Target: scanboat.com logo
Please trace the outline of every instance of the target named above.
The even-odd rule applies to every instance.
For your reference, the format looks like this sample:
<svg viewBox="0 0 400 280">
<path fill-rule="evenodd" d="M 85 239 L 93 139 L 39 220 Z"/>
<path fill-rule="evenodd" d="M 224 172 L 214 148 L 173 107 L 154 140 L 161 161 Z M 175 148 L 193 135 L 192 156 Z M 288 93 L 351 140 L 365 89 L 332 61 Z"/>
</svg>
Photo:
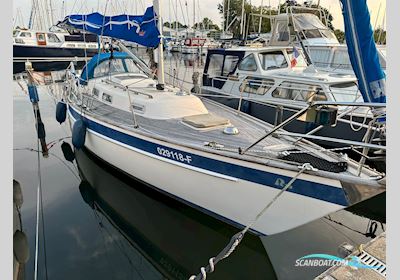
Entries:
<svg viewBox="0 0 400 280">
<path fill-rule="evenodd" d="M 325 254 L 311 254 L 302 257 L 296 260 L 295 266 L 300 267 L 313 266 L 311 267 L 322 266 L 349 266 L 357 268 L 376 269 L 374 270 L 381 268 L 381 265 L 377 266 L 366 265 L 361 262 L 360 258 L 356 256 L 352 256 L 347 259 L 344 259 L 333 255 Z"/>
</svg>

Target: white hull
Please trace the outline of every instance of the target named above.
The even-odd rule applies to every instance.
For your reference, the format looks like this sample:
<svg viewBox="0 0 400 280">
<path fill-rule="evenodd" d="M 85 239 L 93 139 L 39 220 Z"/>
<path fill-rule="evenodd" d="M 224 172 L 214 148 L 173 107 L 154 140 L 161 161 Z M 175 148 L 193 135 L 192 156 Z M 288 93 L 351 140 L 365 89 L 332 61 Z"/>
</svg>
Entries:
<svg viewBox="0 0 400 280">
<path fill-rule="evenodd" d="M 240 227 L 247 225 L 270 200 L 279 192 L 279 188 L 264 185 L 199 168 L 182 162 L 178 162 L 118 141 L 93 130 L 88 127 L 86 135 L 85 147 L 105 161 L 138 179 L 200 210 L 234 225 Z M 251 230 L 257 234 L 269 235 L 282 232 L 316 219 L 345 207 L 346 206 L 290 192 L 287 192 L 264 214 Z M 138 134 L 123 130 L 115 126 L 84 116 L 89 120 L 112 129 L 134 137 L 149 144 L 185 153 L 240 166 L 244 163 L 238 160 L 217 155 L 213 155 L 189 148 L 185 148 Z M 249 168 L 260 170 L 278 175 L 291 177 L 295 176 L 296 172 L 289 171 L 258 164 L 247 162 L 243 168 Z M 343 192 L 340 181 L 303 174 L 299 178 L 313 183 L 324 184 Z M 69 111 L 71 126 L 74 119 Z"/>
</svg>

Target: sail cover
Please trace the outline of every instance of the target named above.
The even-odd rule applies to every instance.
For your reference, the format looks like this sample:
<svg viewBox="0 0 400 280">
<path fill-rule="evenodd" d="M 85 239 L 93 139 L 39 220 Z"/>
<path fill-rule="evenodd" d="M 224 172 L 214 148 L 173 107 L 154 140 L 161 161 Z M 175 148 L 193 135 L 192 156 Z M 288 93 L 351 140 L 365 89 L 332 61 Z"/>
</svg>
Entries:
<svg viewBox="0 0 400 280">
<path fill-rule="evenodd" d="M 345 36 L 351 63 L 354 71 L 359 81 L 359 87 L 365 102 L 386 103 L 386 92 L 385 87 L 386 77 L 380 65 L 377 49 L 374 40 L 373 31 L 370 22 L 370 16 L 367 5 L 366 0 L 341 0 L 345 26 Z"/>
<path fill-rule="evenodd" d="M 93 13 L 85 15 L 79 14 L 69 15 L 59 24 L 70 26 L 76 29 L 82 30 L 100 35 L 107 36 L 128 41 L 134 42 L 147 47 L 157 47 L 160 40 L 159 36 L 160 34 L 157 28 L 157 21 L 153 7 L 149 7 L 143 16 L 131 15 L 121 14 L 123 15 L 109 16 L 104 16 L 99 13 Z"/>
</svg>

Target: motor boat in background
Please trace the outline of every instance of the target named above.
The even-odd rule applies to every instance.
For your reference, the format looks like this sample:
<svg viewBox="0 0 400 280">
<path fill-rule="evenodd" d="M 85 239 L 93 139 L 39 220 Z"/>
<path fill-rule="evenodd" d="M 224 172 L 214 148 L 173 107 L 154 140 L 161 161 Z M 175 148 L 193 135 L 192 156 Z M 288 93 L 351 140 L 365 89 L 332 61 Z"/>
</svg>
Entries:
<svg viewBox="0 0 400 280">
<path fill-rule="evenodd" d="M 296 47 L 284 46 L 259 48 L 237 47 L 229 49 L 216 49 L 208 52 L 204 69 L 201 90 L 201 94 L 209 95 L 212 99 L 239 110 L 244 112 L 274 125 L 278 125 L 302 109 L 308 106 L 310 101 L 345 102 L 358 102 L 363 103 L 362 95 L 358 89 L 356 76 L 315 71 L 313 67 L 308 65 L 302 51 Z M 319 128 L 313 135 L 351 140 L 352 141 L 361 141 L 367 130 L 369 122 L 373 116 L 367 107 L 358 108 L 343 106 L 337 106 L 333 126 L 327 125 Z M 320 126 L 317 124 L 300 119 L 287 124 L 285 130 L 298 133 L 308 133 Z M 316 141 L 320 144 L 332 147 L 345 147 L 346 143 L 334 141 Z M 327 112 L 333 107 L 327 108 Z"/>
<path fill-rule="evenodd" d="M 331 28 L 327 26 L 327 17 L 326 12 L 321 8 L 301 7 L 295 6 L 288 6 L 285 13 L 281 13 L 277 15 L 263 15 L 263 17 L 269 18 L 271 23 L 271 36 L 268 42 L 268 46 L 285 46 L 295 44 L 300 48 L 302 43 L 305 48 L 314 66 L 318 69 L 323 71 L 355 75 L 351 63 L 346 44 L 341 44 Z M 384 71 L 386 70 L 386 46 L 377 46 L 378 55 L 380 64 Z"/>
<path fill-rule="evenodd" d="M 13 31 L 13 74 L 25 71 L 25 62 L 30 61 L 35 71 L 49 71 L 62 70 L 67 68 L 71 61 L 76 62 L 76 68 L 80 68 L 84 66 L 87 60 L 97 53 L 98 53 L 100 46 L 98 35 L 78 32 L 73 33 L 63 32 L 40 31 L 25 29 L 17 29 Z"/>
</svg>

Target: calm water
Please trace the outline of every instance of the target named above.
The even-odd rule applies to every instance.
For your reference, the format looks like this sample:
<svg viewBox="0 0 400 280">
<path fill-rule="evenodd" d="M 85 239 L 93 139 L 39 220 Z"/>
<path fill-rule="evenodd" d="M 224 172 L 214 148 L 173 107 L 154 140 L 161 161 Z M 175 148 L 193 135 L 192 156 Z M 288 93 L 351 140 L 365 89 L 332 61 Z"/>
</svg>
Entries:
<svg viewBox="0 0 400 280">
<path fill-rule="evenodd" d="M 70 143 L 70 129 L 66 123 L 59 125 L 55 119 L 55 101 L 49 96 L 50 87 L 41 87 L 39 105 L 43 122 L 45 126 L 47 143 L 55 141 L 48 158 L 39 157 L 41 168 L 44 229 L 40 234 L 39 269 L 39 279 L 57 279 L 187 279 L 191 274 L 199 272 L 199 268 L 206 265 L 209 258 L 217 254 L 238 230 L 158 193 L 112 168 L 86 151 L 77 151 L 72 162 L 66 160 L 61 148 Z M 338 246 L 345 242 L 355 245 L 366 242 L 385 229 L 385 196 L 381 195 L 356 207 L 341 211 L 285 233 L 266 237 L 247 235 L 235 252 L 227 259 L 217 265 L 215 272 L 209 275 L 208 279 L 309 279 L 321 272 L 322 268 L 298 268 L 294 266 L 296 259 L 309 253 L 322 253 L 339 255 Z M 23 230 L 27 235 L 30 248 L 30 258 L 24 269 L 25 279 L 33 279 L 34 271 L 35 228 L 36 216 L 36 194 L 38 183 L 38 153 L 26 149 L 37 149 L 36 133 L 32 105 L 19 86 L 15 82 L 14 99 L 14 178 L 21 183 L 24 200 L 21 211 Z M 185 60 L 170 56 L 165 69 L 172 73 L 175 67 L 180 78 L 190 81 L 193 69 L 201 69 L 205 60 Z"/>
</svg>

